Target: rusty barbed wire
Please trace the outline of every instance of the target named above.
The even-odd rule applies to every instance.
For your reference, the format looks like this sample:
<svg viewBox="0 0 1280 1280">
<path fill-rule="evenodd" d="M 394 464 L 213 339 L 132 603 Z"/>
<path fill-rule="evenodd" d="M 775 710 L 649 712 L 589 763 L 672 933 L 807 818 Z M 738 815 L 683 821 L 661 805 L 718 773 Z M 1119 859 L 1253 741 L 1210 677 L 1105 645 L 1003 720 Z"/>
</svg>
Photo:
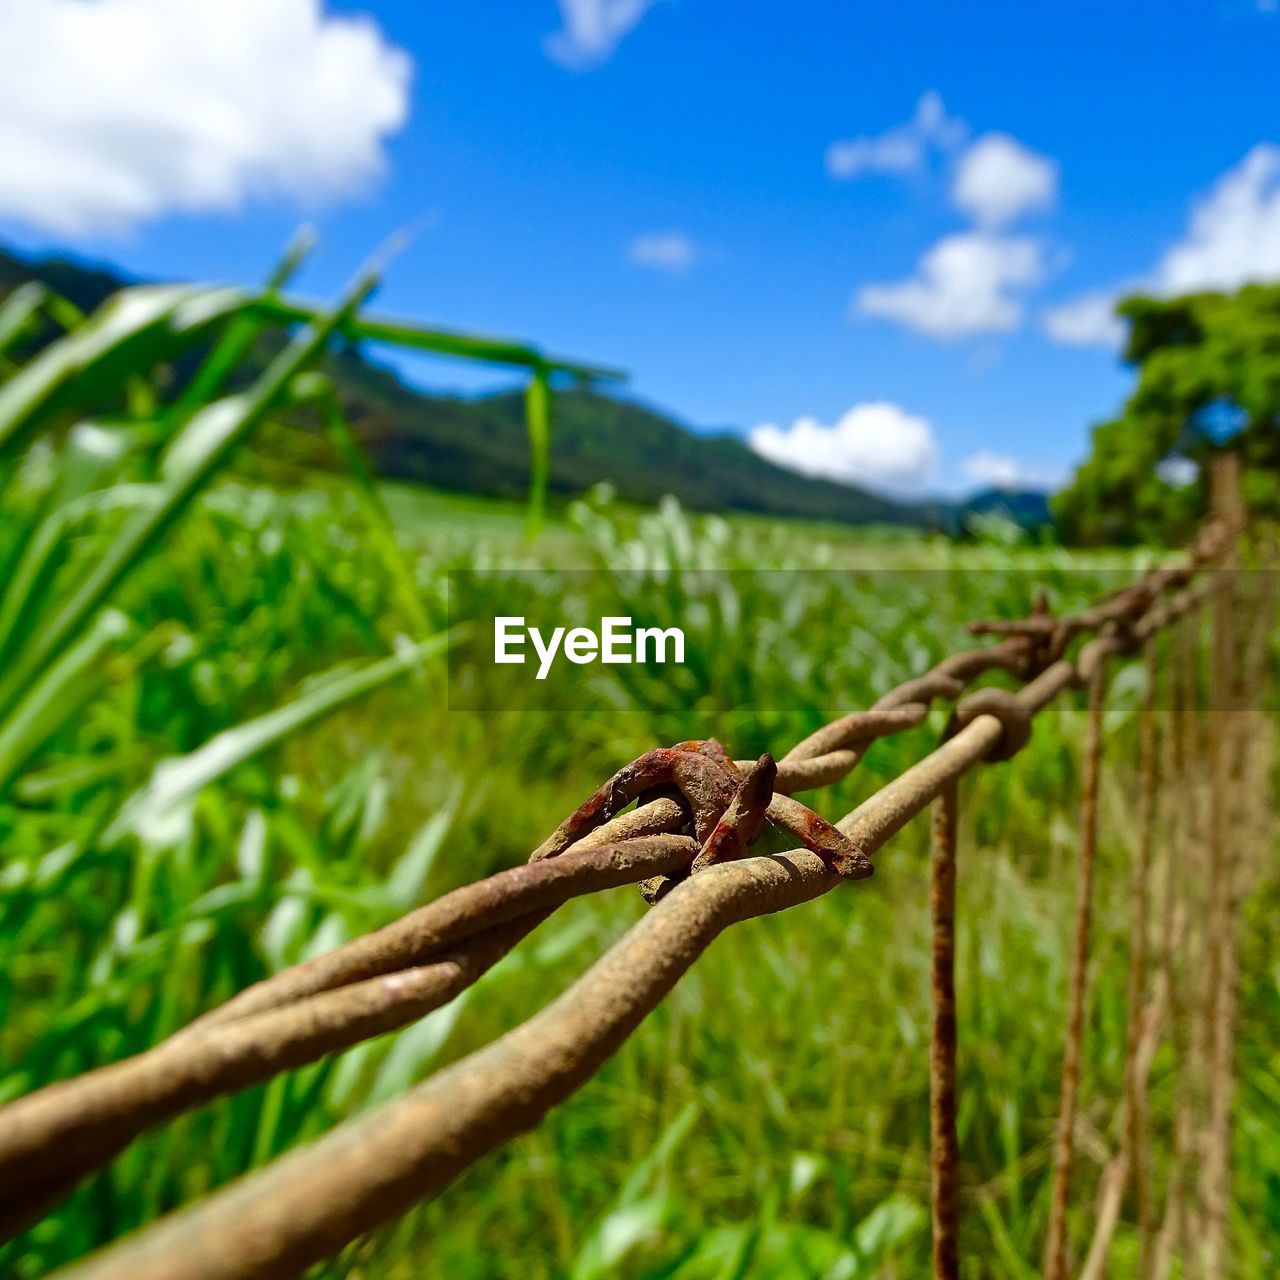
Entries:
<svg viewBox="0 0 1280 1280">
<path fill-rule="evenodd" d="M 190 1107 L 404 1024 L 456 995 L 569 898 L 630 882 L 675 879 L 650 913 L 561 998 L 499 1041 L 414 1089 L 180 1215 L 186 1276 L 285 1274 L 324 1256 L 443 1182 L 579 1086 L 634 1028 L 717 933 L 735 921 L 796 905 L 870 870 L 869 857 L 948 784 L 1028 731 L 1031 718 L 1064 690 L 1093 679 L 1108 657 L 1128 652 L 1205 598 L 1205 582 L 1186 587 L 1199 570 L 1213 563 L 1237 531 L 1218 521 L 1207 526 L 1183 566 L 1153 570 L 1087 613 L 1101 631 L 1072 662 L 1062 655 L 1083 627 L 1036 613 L 1037 634 L 1011 634 L 995 645 L 956 654 L 883 696 L 870 710 L 843 717 L 803 741 L 779 761 L 732 762 L 713 740 L 648 752 L 598 790 L 536 851 L 530 863 L 460 889 L 369 936 L 257 984 L 142 1055 L 38 1091 L 0 1109 L 0 1194 L 11 1197 L 4 1221 L 12 1229 L 42 1211 L 148 1128 Z M 987 690 L 970 702 L 971 722 L 835 825 L 787 794 L 849 773 L 874 739 L 920 725 L 936 698 L 956 698 L 977 676 L 999 669 L 1028 681 L 1018 694 Z M 161 1225 L 93 1265 L 92 1274 L 167 1274 L 162 1245 L 171 1228 Z M 765 818 L 798 837 L 805 850 L 768 858 L 742 858 Z M 388 1107 L 428 1110 L 432 1123 L 402 1143 Z M 368 1162 L 389 1144 L 401 1147 L 382 1169 Z M 242 1203 L 253 1228 L 236 1220 L 245 1184 L 258 1184 Z M 359 1179 L 341 1160 L 358 1156 Z M 439 1101 L 457 1085 L 458 1105 Z M 676 794 L 646 794 L 670 785 Z"/>
</svg>

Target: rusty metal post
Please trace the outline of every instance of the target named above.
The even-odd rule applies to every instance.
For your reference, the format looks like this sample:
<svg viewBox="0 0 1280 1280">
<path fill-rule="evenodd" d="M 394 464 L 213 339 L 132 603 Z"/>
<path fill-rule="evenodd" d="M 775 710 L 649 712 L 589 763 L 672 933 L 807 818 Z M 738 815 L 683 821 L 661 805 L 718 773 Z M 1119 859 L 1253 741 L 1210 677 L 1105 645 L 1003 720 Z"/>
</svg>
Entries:
<svg viewBox="0 0 1280 1280">
<path fill-rule="evenodd" d="M 1067 1218 L 1074 1153 L 1074 1131 L 1080 1071 L 1087 983 L 1088 952 L 1092 913 L 1097 835 L 1097 808 L 1105 680 L 1105 667 L 1100 663 L 1093 668 L 1088 685 L 1088 726 L 1083 758 L 1080 843 L 1077 873 L 1077 897 L 1067 1031 L 1060 1091 L 1060 1106 L 1055 1139 L 1053 1179 L 1045 1254 L 1045 1280 L 1067 1280 Z"/>
<path fill-rule="evenodd" d="M 1140 1247 L 1136 1278 L 1146 1280 L 1151 1268 L 1152 1233 L 1149 1188 L 1149 1127 L 1147 1123 L 1147 1091 L 1150 1061 L 1159 1032 L 1162 1003 L 1147 1004 L 1150 880 L 1156 805 L 1156 732 L 1154 706 L 1157 671 L 1157 646 L 1154 640 L 1144 652 L 1145 689 L 1140 717 L 1139 802 L 1139 836 L 1137 857 L 1134 864 L 1128 986 L 1128 1010 L 1123 1082 L 1122 1131 L 1118 1153 L 1106 1166 L 1099 1182 L 1098 1203 L 1093 1238 L 1080 1274 L 1080 1280 L 1106 1280 L 1111 1246 L 1128 1187 L 1135 1188 Z"/>
<path fill-rule="evenodd" d="M 1195 795 L 1198 773 L 1195 767 L 1195 684 L 1193 666 L 1196 658 L 1199 617 L 1185 619 L 1172 638 L 1170 657 L 1170 704 L 1165 741 L 1163 790 L 1167 797 L 1164 878 L 1161 918 L 1161 978 L 1166 987 L 1175 1071 L 1173 1090 L 1173 1144 L 1165 1192 L 1164 1217 L 1152 1245 L 1150 1275 L 1156 1280 L 1168 1280 L 1175 1254 L 1184 1256 L 1188 1230 L 1187 1176 L 1194 1153 L 1195 1127 L 1195 1091 L 1188 1003 L 1183 986 L 1198 969 L 1197 930 L 1193 930 L 1192 888 L 1201 875 L 1191 858 L 1198 846 Z"/>
<path fill-rule="evenodd" d="M 1146 994 L 1149 923 L 1150 876 L 1157 806 L 1157 736 L 1154 705 L 1157 671 L 1155 642 L 1147 647 L 1145 664 L 1146 686 L 1140 724 L 1140 827 L 1138 856 L 1134 871 L 1133 908 L 1128 996 L 1129 1002 L 1125 1073 L 1127 1146 L 1130 1176 L 1135 1193 L 1140 1240 L 1139 1280 L 1147 1280 L 1151 1262 L 1152 1226 L 1149 1175 L 1146 1075 L 1140 1061 Z"/>
<path fill-rule="evenodd" d="M 956 1069 L 957 1026 L 954 975 L 958 782 L 952 781 L 945 785 L 932 806 L 931 908 L 932 936 L 931 972 L 932 1010 L 930 1069 L 933 1262 L 935 1280 L 959 1280 L 958 1218 L 958 1181 L 959 1159 L 957 1126 Z"/>
<path fill-rule="evenodd" d="M 1205 1280 L 1219 1280 L 1225 1274 L 1229 1247 L 1227 1234 L 1230 1199 L 1230 1163 L 1236 987 L 1235 914 L 1233 907 L 1235 859 L 1231 836 L 1238 753 L 1234 748 L 1237 691 L 1235 684 L 1235 615 L 1238 604 L 1233 579 L 1238 560 L 1232 548 L 1223 556 L 1220 581 L 1214 591 L 1209 724 L 1210 817 L 1209 828 L 1210 875 L 1209 948 L 1205 1010 L 1209 1049 L 1209 1118 L 1204 1140 L 1200 1194 L 1205 1219 L 1200 1254 Z M 1226 452 L 1215 457 L 1211 474 L 1212 513 L 1232 528 L 1242 523 L 1241 471 L 1239 455 Z"/>
</svg>

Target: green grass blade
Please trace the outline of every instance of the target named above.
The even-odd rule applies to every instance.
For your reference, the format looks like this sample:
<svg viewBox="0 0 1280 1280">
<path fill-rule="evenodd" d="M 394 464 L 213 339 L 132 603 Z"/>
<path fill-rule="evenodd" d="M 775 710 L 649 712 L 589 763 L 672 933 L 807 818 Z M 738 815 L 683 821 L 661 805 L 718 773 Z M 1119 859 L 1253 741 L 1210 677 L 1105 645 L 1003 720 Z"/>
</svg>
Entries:
<svg viewBox="0 0 1280 1280">
<path fill-rule="evenodd" d="M 406 911 L 422 900 L 434 866 L 445 845 L 445 839 L 456 817 L 461 797 L 456 789 L 442 809 L 430 817 L 416 833 L 405 852 L 392 867 L 386 879 L 385 892 L 398 913 Z"/>
<path fill-rule="evenodd" d="M 246 355 L 263 326 L 263 317 L 252 311 L 247 311 L 234 319 L 173 406 L 172 417 L 175 422 L 183 422 L 202 406 L 211 402 L 219 393 L 234 370 Z M 265 283 L 265 293 L 272 297 L 292 278 L 313 249 L 316 237 L 310 228 L 303 228 L 294 238 L 282 258 Z"/>
<path fill-rule="evenodd" d="M 45 511 L 21 543 L 18 556 L 0 590 L 0 663 L 6 658 L 23 635 L 33 626 L 43 594 L 60 562 L 76 501 L 92 489 L 118 461 L 122 452 L 118 439 L 86 422 L 72 431 L 64 452 L 57 489 Z"/>
<path fill-rule="evenodd" d="M 36 281 L 31 281 L 13 290 L 0 305 L 0 355 L 4 355 L 19 341 L 29 333 L 49 294 L 48 288 Z"/>
<path fill-rule="evenodd" d="M 538 368 L 527 386 L 525 399 L 527 428 L 530 447 L 530 481 L 527 516 L 527 531 L 530 537 L 538 532 L 545 517 L 549 472 L 552 403 L 550 383 L 547 370 Z"/>
<path fill-rule="evenodd" d="M 502 339 L 435 329 L 398 319 L 352 315 L 343 322 L 339 332 L 353 341 L 371 341 L 494 364 L 546 370 L 549 374 L 562 374 L 583 382 L 624 381 L 627 375 L 619 370 L 548 356 L 529 344 Z M 319 312 L 316 305 L 286 298 L 263 297 L 253 300 L 252 309 L 274 323 L 285 324 L 313 321 Z"/>
<path fill-rule="evenodd" d="M 105 840 L 110 844 L 130 831 L 153 836 L 169 832 L 187 804 L 209 783 L 349 702 L 402 675 L 447 649 L 456 633 L 442 633 L 355 671 L 344 669 L 320 677 L 298 698 L 268 713 L 220 733 L 188 755 L 159 763 L 147 785 L 127 801 L 109 828 Z"/>
<path fill-rule="evenodd" d="M 185 286 L 138 286 L 120 291 L 80 328 L 54 342 L 0 388 L 0 456 L 12 451 L 46 412 L 57 393 L 75 381 L 85 400 L 101 406 L 130 378 L 196 340 L 209 327 L 243 308 L 248 296 L 241 290 Z"/>
<path fill-rule="evenodd" d="M 0 727 L 0 795 L 4 791 L 22 765 L 98 688 L 95 672 L 107 650 L 128 632 L 129 624 L 124 615 L 115 609 L 102 613 L 92 627 L 60 655 L 59 659 L 35 679 Z"/>
<path fill-rule="evenodd" d="M 355 492 L 368 521 L 371 536 L 394 586 L 402 607 L 419 635 L 425 635 L 430 629 L 430 623 L 421 602 L 413 573 L 399 544 L 394 526 L 360 446 L 332 387 L 326 379 L 318 400 L 327 432 L 347 473 L 355 482 Z"/>
<path fill-rule="evenodd" d="M 296 337 L 246 393 L 210 404 L 191 419 L 170 447 L 163 464 L 164 498 L 158 506 L 140 511 L 125 526 L 104 555 L 51 620 L 34 638 L 0 688 L 0 716 L 12 703 L 15 691 L 58 654 L 120 584 L 147 556 L 231 452 L 249 434 L 301 370 L 322 350 L 333 333 L 374 287 L 375 277 L 362 275 L 339 304 L 326 317 Z"/>
</svg>

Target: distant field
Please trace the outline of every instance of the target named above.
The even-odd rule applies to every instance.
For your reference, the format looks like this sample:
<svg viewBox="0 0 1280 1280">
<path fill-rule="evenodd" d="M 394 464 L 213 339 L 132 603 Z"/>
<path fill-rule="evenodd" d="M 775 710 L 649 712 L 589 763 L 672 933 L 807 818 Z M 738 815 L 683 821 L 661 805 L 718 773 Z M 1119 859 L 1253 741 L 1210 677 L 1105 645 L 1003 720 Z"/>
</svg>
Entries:
<svg viewBox="0 0 1280 1280">
<path fill-rule="evenodd" d="M 728 528 L 743 559 L 755 551 L 765 560 L 784 553 L 794 562 L 810 562 L 816 566 L 936 568 L 959 564 L 981 564 L 991 561 L 992 544 L 957 543 L 947 537 L 893 525 L 859 525 L 734 513 L 721 517 L 687 513 L 683 517 L 692 529 L 704 529 L 710 521 Z M 397 528 L 406 539 L 428 546 L 447 544 L 454 538 L 491 540 L 526 555 L 529 551 L 523 503 L 405 483 L 384 483 L 379 487 Z M 1058 548 L 1015 541 L 1000 551 L 1015 550 L 1020 564 L 1125 569 L 1146 564 L 1153 558 L 1144 552 L 1096 550 L 1067 553 Z M 571 516 L 576 504 L 553 504 L 535 545 L 538 557 L 557 563 L 569 563 L 562 557 L 582 558 L 582 543 L 573 536 Z M 633 528 L 647 510 L 616 501 L 608 506 L 614 521 Z"/>
</svg>

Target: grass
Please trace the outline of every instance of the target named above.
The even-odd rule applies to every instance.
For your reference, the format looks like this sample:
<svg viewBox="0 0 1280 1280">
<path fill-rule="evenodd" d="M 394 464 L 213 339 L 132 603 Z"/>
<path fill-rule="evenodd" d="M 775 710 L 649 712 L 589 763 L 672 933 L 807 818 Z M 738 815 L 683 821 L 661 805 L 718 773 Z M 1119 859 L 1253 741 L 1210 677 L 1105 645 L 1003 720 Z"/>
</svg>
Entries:
<svg viewBox="0 0 1280 1280">
<path fill-rule="evenodd" d="M 142 1049 L 249 982 L 383 922 L 448 887 L 518 861 L 617 764 L 656 744 L 714 732 L 739 756 L 784 746 L 964 644 L 967 619 L 1024 612 L 1041 584 L 1067 609 L 1136 570 L 1141 554 L 1079 558 L 1058 548 L 949 543 L 820 526 L 624 509 L 600 493 L 555 514 L 534 542 L 516 506 L 369 482 L 354 459 L 349 481 L 286 491 L 250 481 L 254 432 L 297 403 L 322 404 L 300 336 L 256 395 L 218 400 L 225 369 L 206 374 L 199 404 L 169 399 L 157 368 L 195 341 L 235 354 L 246 312 L 232 298 L 159 299 L 94 345 L 75 329 L 76 351 L 37 380 L 20 343 L 0 403 L 0 848 L 0 1100 Z M 561 1277 L 909 1276 L 927 1267 L 927 831 L 919 821 L 883 852 L 875 879 L 727 934 L 593 1082 L 534 1132 L 478 1164 L 441 1198 L 351 1249 L 326 1274 Z M 967 1275 L 1014 1278 L 1037 1274 L 1062 1037 L 1082 707 L 1071 698 L 1049 710 L 1017 763 L 983 771 L 964 787 L 959 978 Z M 642 913 L 638 894 L 620 891 L 564 909 L 462 999 L 406 1030 L 209 1107 L 150 1135 L 0 1256 L 5 1274 L 38 1276 L 311 1137 L 503 1032 L 559 990 Z M 585 694 L 541 710 L 518 688 L 504 713 L 446 709 L 447 574 L 476 567 L 475 604 L 500 612 L 516 588 L 543 606 L 688 622 L 690 652 L 684 669 L 592 668 Z M 1113 1146 L 1122 1067 L 1138 674 L 1117 675 L 1110 699 L 1096 942 L 1084 1091 L 1086 1123 L 1072 1233 L 1084 1239 L 1097 1169 Z M 1247 906 L 1234 1209 L 1242 1274 L 1267 1272 L 1280 1219 L 1280 978 L 1274 958 L 1275 886 L 1269 879 Z M 943 726 L 940 711 L 925 728 L 875 745 L 857 774 L 815 801 L 835 817 L 930 748 Z M 1159 1150 L 1167 1150 L 1172 1060 L 1158 1057 L 1153 1092 Z M 1123 1231 L 1115 1253 L 1122 1274 L 1135 1242 Z M 549 567 L 599 570 L 566 579 Z"/>
</svg>

